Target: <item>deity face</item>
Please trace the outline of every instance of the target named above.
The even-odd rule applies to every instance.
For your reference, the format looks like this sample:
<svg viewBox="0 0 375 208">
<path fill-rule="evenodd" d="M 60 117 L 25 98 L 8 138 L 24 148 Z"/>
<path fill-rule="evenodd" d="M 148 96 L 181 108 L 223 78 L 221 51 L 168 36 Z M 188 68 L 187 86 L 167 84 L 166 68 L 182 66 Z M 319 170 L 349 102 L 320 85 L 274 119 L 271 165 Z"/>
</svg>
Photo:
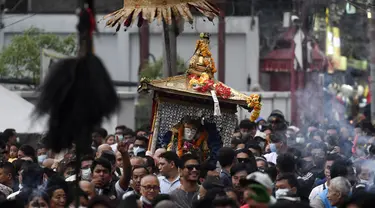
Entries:
<svg viewBox="0 0 375 208">
<path fill-rule="evenodd" d="M 195 137 L 197 132 L 197 128 L 194 125 L 186 123 L 185 125 L 184 123 L 184 139 L 188 141 L 192 141 Z"/>
</svg>

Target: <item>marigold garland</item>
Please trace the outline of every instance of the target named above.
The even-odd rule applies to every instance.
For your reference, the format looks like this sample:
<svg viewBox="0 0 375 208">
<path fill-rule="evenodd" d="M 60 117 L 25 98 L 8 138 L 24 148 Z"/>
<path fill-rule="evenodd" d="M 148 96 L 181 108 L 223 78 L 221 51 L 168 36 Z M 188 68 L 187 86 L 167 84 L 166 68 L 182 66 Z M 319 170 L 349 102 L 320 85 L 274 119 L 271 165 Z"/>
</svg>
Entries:
<svg viewBox="0 0 375 208">
<path fill-rule="evenodd" d="M 261 109 L 262 104 L 261 103 L 261 96 L 258 94 L 253 94 L 249 96 L 246 101 L 248 105 L 249 108 L 253 108 L 252 109 L 250 117 L 250 121 L 253 122 L 259 117 Z"/>
<path fill-rule="evenodd" d="M 184 143 L 184 138 L 183 140 L 184 130 L 184 126 L 182 125 L 179 129 L 178 134 L 177 149 L 177 153 L 180 158 L 183 154 L 184 148 L 183 149 Z M 192 142 L 189 142 L 193 145 L 193 149 L 199 149 L 199 148 L 204 141 L 208 136 L 208 133 L 206 132 L 198 132 L 196 133 L 200 133 L 199 138 L 196 140 Z"/>
<path fill-rule="evenodd" d="M 230 88 L 225 86 L 221 83 L 219 83 L 215 84 L 213 80 L 211 79 L 207 73 L 202 73 L 200 76 L 192 75 L 189 76 L 189 86 L 191 87 L 195 90 L 203 93 L 207 92 L 211 90 L 215 90 L 217 96 L 226 99 L 230 97 L 232 93 Z"/>
</svg>

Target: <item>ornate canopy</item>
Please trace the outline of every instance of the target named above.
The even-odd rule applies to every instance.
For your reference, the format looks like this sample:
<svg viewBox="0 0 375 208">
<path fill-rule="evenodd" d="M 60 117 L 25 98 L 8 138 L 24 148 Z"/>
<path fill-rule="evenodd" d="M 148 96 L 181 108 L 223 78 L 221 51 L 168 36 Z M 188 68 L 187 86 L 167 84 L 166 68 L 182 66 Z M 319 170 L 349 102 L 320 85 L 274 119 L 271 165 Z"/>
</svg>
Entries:
<svg viewBox="0 0 375 208">
<path fill-rule="evenodd" d="M 139 28 L 143 23 L 143 21 L 147 21 L 150 23 L 157 19 L 159 24 L 162 23 L 163 18 L 167 24 L 172 24 L 172 18 L 174 18 L 178 23 L 182 18 L 186 21 L 192 24 L 193 22 L 193 16 L 190 10 L 191 7 L 195 8 L 205 16 L 212 22 L 213 18 L 219 14 L 219 9 L 209 0 L 124 0 L 124 7 L 114 12 L 107 15 L 102 19 L 107 20 L 106 25 L 110 27 L 117 27 L 116 31 L 118 31 L 123 23 L 124 27 L 128 27 L 138 18 L 138 24 Z"/>
</svg>

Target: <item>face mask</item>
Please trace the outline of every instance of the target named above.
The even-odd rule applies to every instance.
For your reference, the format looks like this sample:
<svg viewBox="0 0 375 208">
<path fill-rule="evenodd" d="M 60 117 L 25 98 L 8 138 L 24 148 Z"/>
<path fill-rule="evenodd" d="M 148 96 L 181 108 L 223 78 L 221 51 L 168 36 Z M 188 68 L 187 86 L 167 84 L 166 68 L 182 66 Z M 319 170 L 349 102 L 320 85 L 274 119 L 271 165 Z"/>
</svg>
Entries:
<svg viewBox="0 0 375 208">
<path fill-rule="evenodd" d="M 87 169 L 81 169 L 81 171 L 82 177 L 81 175 L 82 180 L 87 180 L 88 182 L 91 178 L 91 169 L 89 168 L 85 168 Z"/>
<path fill-rule="evenodd" d="M 135 156 L 138 156 L 139 153 L 144 152 L 145 152 L 145 148 L 139 147 L 134 147 L 133 150 Z"/>
<path fill-rule="evenodd" d="M 43 162 L 47 157 L 47 155 L 39 155 L 38 158 L 38 163 L 41 163 L 39 164 L 43 163 Z"/>
<path fill-rule="evenodd" d="M 305 141 L 304 137 L 296 137 L 296 143 L 303 144 Z"/>
<path fill-rule="evenodd" d="M 278 189 L 277 191 L 276 189 L 275 195 L 276 199 L 279 199 L 288 195 L 289 191 L 289 189 Z"/>
<path fill-rule="evenodd" d="M 184 131 L 184 139 L 188 141 L 189 141 L 193 140 L 195 136 L 197 131 L 195 130 L 197 129 L 185 128 Z"/>
<path fill-rule="evenodd" d="M 270 145 L 270 150 L 271 152 L 275 152 L 276 154 L 277 150 L 276 144 L 272 143 Z"/>
<path fill-rule="evenodd" d="M 125 138 L 124 137 L 123 135 L 117 135 L 118 140 L 121 141 Z"/>
</svg>

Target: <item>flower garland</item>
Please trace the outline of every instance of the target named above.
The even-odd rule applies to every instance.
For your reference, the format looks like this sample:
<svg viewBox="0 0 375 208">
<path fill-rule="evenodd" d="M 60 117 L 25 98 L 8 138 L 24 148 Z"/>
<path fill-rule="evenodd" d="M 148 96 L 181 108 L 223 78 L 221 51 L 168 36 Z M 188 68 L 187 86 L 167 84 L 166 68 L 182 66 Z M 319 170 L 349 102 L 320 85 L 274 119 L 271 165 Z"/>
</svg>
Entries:
<svg viewBox="0 0 375 208">
<path fill-rule="evenodd" d="M 183 137 L 184 133 L 184 126 L 182 125 L 179 129 L 178 133 L 177 150 L 177 154 L 180 158 L 183 155 L 184 151 L 190 151 L 195 149 L 199 149 L 199 148 L 204 141 L 208 136 L 208 133 L 206 132 L 199 132 L 200 134 L 198 139 L 192 142 L 190 142 L 184 141 Z M 187 144 L 188 143 L 190 144 Z"/>
<path fill-rule="evenodd" d="M 225 86 L 221 83 L 219 83 L 215 84 L 213 80 L 211 79 L 207 73 L 202 73 L 200 76 L 192 75 L 189 76 L 189 86 L 191 87 L 195 90 L 204 93 L 214 89 L 218 97 L 221 97 L 225 99 L 229 98 L 231 95 L 231 90 L 230 88 Z"/>
<path fill-rule="evenodd" d="M 252 109 L 250 117 L 250 121 L 253 122 L 259 117 L 261 109 L 262 104 L 261 103 L 261 96 L 258 94 L 251 94 L 246 100 L 248 107 Z"/>
</svg>

